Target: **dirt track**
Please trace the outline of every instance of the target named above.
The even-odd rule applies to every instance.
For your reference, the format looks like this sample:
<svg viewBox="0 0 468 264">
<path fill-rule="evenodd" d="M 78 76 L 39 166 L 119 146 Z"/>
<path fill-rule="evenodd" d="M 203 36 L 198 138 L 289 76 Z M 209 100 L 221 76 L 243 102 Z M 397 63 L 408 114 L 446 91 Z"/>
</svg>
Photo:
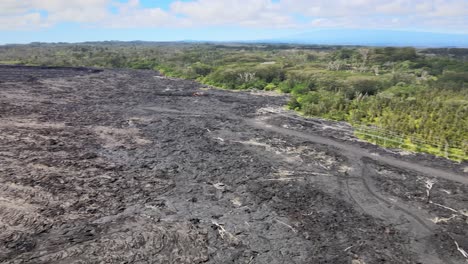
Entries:
<svg viewBox="0 0 468 264">
<path fill-rule="evenodd" d="M 467 164 L 457 164 L 425 155 L 403 155 L 356 140 L 347 124 L 315 120 L 306 120 L 282 109 L 286 98 L 272 94 L 231 92 L 204 88 L 194 82 L 164 78 L 151 71 L 142 71 L 12 67 L 0 66 L 0 263 L 347 263 L 468 263 L 462 252 L 468 249 L 468 185 Z"/>
</svg>

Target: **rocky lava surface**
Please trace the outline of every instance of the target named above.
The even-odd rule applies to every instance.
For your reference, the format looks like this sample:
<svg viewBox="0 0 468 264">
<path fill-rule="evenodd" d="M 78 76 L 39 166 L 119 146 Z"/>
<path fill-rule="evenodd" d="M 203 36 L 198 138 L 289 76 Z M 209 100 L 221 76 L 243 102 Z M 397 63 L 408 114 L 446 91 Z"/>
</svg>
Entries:
<svg viewBox="0 0 468 264">
<path fill-rule="evenodd" d="M 426 155 L 404 154 L 394 150 L 385 150 L 356 139 L 349 125 L 316 119 L 305 119 L 282 109 L 287 97 L 268 93 L 254 92 L 234 92 L 212 89 L 191 81 L 166 78 L 153 71 L 113 70 L 0 66 L 0 263 L 325 263 L 467 263 L 468 237 L 468 164 L 459 164 Z"/>
</svg>

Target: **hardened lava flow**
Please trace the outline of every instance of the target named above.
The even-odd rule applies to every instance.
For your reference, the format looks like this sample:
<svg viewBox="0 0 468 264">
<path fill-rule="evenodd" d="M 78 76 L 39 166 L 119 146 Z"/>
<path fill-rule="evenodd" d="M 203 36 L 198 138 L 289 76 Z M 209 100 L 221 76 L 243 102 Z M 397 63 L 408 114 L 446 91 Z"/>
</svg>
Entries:
<svg viewBox="0 0 468 264">
<path fill-rule="evenodd" d="M 468 263 L 468 163 L 457 164 L 441 158 L 383 149 L 355 138 L 350 125 L 316 119 L 305 119 L 283 108 L 288 98 L 278 94 L 252 91 L 236 92 L 214 89 L 190 81 L 166 78 L 153 71 L 0 66 L 0 263 L 269 263 L 350 263 L 354 264 L 393 263 Z"/>
</svg>

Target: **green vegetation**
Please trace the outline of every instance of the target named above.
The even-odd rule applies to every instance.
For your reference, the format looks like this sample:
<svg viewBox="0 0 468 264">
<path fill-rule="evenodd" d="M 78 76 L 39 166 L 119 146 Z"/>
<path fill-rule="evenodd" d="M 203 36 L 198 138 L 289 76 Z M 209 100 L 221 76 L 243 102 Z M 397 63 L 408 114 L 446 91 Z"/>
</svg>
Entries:
<svg viewBox="0 0 468 264">
<path fill-rule="evenodd" d="M 105 43 L 12 45 L 0 47 L 0 63 L 35 65 L 112 67 L 157 70 L 168 76 L 195 79 L 202 83 L 226 89 L 251 89 L 274 90 L 292 95 L 288 107 L 306 115 L 349 122 L 358 128 L 356 134 L 362 138 L 386 146 L 430 153 L 458 160 L 468 159 L 468 49 L 441 49 L 383 48 L 265 45 L 231 45 L 132 42 L 128 43 L 104 42 Z"/>
</svg>

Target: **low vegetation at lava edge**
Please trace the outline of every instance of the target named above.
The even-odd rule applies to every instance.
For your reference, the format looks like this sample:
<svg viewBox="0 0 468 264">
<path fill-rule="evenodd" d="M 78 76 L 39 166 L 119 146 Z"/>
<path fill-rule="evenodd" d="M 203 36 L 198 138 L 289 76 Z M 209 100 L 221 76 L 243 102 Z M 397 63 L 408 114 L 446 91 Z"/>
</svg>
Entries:
<svg viewBox="0 0 468 264">
<path fill-rule="evenodd" d="M 468 160 L 468 49 L 445 48 L 435 49 L 345 47 L 323 46 L 240 44 L 204 44 L 125 42 L 98 42 L 100 43 L 8 45 L 0 47 L 0 63 L 51 66 L 83 66 L 117 68 L 154 69 L 168 76 L 197 80 L 202 83 L 226 89 L 248 89 L 275 90 L 292 95 L 288 107 L 306 115 L 350 122 L 356 127 L 357 136 L 386 147 L 395 147 L 447 157 L 457 161 Z"/>
</svg>

